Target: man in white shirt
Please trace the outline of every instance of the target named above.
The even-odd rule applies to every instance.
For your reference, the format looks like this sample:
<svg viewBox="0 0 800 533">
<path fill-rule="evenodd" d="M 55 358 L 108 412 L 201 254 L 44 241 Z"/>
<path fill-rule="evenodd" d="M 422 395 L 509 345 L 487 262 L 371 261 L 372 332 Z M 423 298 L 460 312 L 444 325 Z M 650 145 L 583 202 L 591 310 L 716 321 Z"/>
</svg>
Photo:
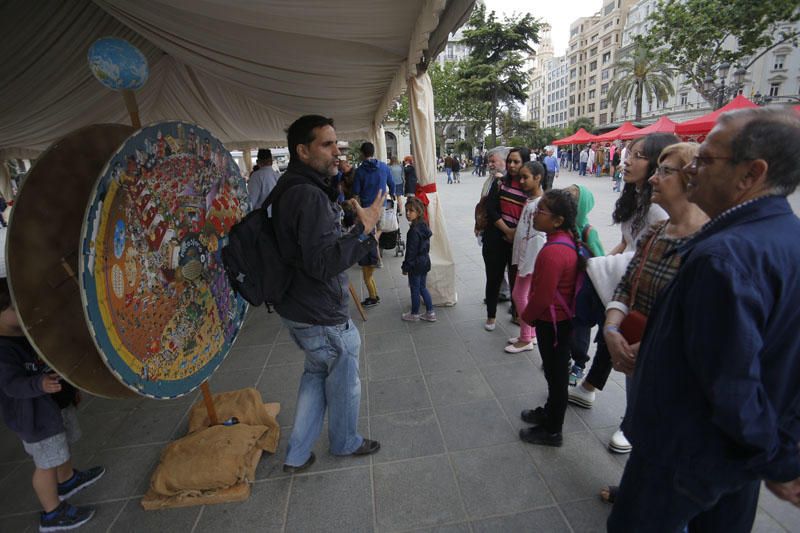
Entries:
<svg viewBox="0 0 800 533">
<path fill-rule="evenodd" d="M 272 155 L 270 149 L 258 149 L 257 160 L 258 170 L 254 171 L 251 175 L 248 182 L 248 196 L 252 210 L 260 207 L 274 187 L 279 178 L 278 173 L 272 168 L 273 162 Z"/>
</svg>

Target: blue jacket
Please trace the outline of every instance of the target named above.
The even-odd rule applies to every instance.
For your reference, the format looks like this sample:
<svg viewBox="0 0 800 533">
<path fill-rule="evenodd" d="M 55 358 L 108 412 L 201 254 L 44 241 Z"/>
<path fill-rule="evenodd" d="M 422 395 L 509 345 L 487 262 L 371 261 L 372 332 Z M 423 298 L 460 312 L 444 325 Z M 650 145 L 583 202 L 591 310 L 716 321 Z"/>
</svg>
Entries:
<svg viewBox="0 0 800 533">
<path fill-rule="evenodd" d="M 737 487 L 750 480 L 763 479 L 784 482 L 800 477 L 800 334 L 800 222 L 784 197 L 767 197 L 748 202 L 714 220 L 679 250 L 683 262 L 676 277 L 658 297 L 649 318 L 632 381 L 631 398 L 623 427 L 634 448 L 656 463 L 677 470 L 678 483 L 693 493 L 706 493 L 714 487 Z"/>
<path fill-rule="evenodd" d="M 30 443 L 37 442 L 60 433 L 64 431 L 61 410 L 53 396 L 41 390 L 41 380 L 46 368 L 45 364 L 39 360 L 32 347 L 25 337 L 0 337 L 0 408 L 4 421 L 9 428 L 20 436 L 23 441 Z"/>
<path fill-rule="evenodd" d="M 353 194 L 359 197 L 360 202 L 363 207 L 368 207 L 375 199 L 379 191 L 385 191 L 388 184 L 389 190 L 393 194 L 395 190 L 395 185 L 388 165 L 375 159 L 367 159 L 356 169 L 354 178 L 353 189 Z"/>
<path fill-rule="evenodd" d="M 402 272 L 414 275 L 420 275 L 429 272 L 431 268 L 430 254 L 430 240 L 432 233 L 427 224 L 422 220 L 411 225 L 407 234 L 404 260 L 401 266 Z"/>
</svg>

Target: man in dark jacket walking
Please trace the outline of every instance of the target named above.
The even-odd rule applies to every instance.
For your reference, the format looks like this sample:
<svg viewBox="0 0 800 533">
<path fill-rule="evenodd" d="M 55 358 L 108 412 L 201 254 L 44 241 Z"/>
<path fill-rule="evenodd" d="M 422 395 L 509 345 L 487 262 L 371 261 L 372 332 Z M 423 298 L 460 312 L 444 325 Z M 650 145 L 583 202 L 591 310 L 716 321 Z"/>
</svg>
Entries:
<svg viewBox="0 0 800 533">
<path fill-rule="evenodd" d="M 341 209 L 336 200 L 339 192 L 331 185 L 331 177 L 337 174 L 339 152 L 332 118 L 306 114 L 288 128 L 289 166 L 275 189 L 282 192 L 273 206 L 273 217 L 279 251 L 283 261 L 296 266 L 288 291 L 275 307 L 296 344 L 305 352 L 305 368 L 301 379 L 295 418 L 284 467 L 285 472 L 299 472 L 309 467 L 315 459 L 312 449 L 322 429 L 324 416 L 327 408 L 330 450 L 333 455 L 366 455 L 379 451 L 380 443 L 362 437 L 357 430 L 360 396 L 359 362 L 360 336 L 348 313 L 348 278 L 345 271 L 377 245 L 373 232 L 382 213 L 385 193 L 379 192 L 368 207 L 352 202 L 357 221 L 352 230 L 344 235 L 341 226 Z M 287 188 L 292 179 L 299 183 Z"/>
</svg>

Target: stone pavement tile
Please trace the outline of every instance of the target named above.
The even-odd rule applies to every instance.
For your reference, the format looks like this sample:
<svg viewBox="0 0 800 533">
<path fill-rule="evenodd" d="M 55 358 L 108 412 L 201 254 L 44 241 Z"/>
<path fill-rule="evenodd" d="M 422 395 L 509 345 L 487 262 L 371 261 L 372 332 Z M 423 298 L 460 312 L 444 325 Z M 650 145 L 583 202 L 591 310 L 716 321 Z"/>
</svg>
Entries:
<svg viewBox="0 0 800 533">
<path fill-rule="evenodd" d="M 315 444 L 312 451 L 316 456 L 315 464 L 306 472 L 311 473 L 316 473 L 333 470 L 349 469 L 355 467 L 368 466 L 372 456 L 338 456 L 331 454 L 329 450 L 330 444 L 328 437 L 328 427 L 326 423 L 323 427 L 319 438 Z M 358 419 L 358 431 L 364 438 L 369 438 L 369 433 L 368 418 L 364 416 Z M 376 453 L 381 454 L 382 449 Z M 291 433 L 287 432 L 287 437 Z"/>
<path fill-rule="evenodd" d="M 535 366 L 530 360 L 509 354 L 507 363 L 484 367 L 480 370 L 497 397 L 500 398 L 529 393 L 533 391 L 542 391 L 546 396 L 547 387 L 545 378 L 541 370 Z"/>
<path fill-rule="evenodd" d="M 486 311 L 484 304 L 464 303 L 460 302 L 455 306 L 444 308 L 437 308 L 437 314 L 439 309 L 443 310 L 441 314 L 446 316 L 455 324 L 460 322 L 469 321 L 480 319 L 485 319 Z M 459 299 L 461 299 L 461 295 L 459 292 Z"/>
<path fill-rule="evenodd" d="M 607 447 L 613 434 L 619 429 L 619 425 L 609 427 L 592 429 L 592 431 L 601 443 L 602 445 Z M 611 453 L 611 456 L 624 468 L 631 454 L 625 454 Z M 576 412 L 580 410 L 579 408 L 572 406 L 568 409 Z"/>
<path fill-rule="evenodd" d="M 103 533 L 107 532 L 110 526 L 127 502 L 125 499 L 119 501 L 109 502 L 91 505 L 95 508 L 95 514 L 91 521 L 80 528 L 81 533 Z M 38 524 L 38 512 L 33 519 L 33 524 Z M 5 531 L 1 525 L 0 526 L 0 531 Z"/>
<path fill-rule="evenodd" d="M 212 394 L 236 390 L 244 388 L 255 387 L 262 371 L 261 367 L 251 369 L 243 369 L 228 371 L 216 371 L 209 381 L 209 386 Z"/>
<path fill-rule="evenodd" d="M 607 518 L 611 511 L 612 506 L 603 502 L 596 494 L 595 496 L 581 501 L 576 501 L 561 505 L 561 509 L 573 530 L 577 533 L 600 533 L 607 531 L 606 524 Z"/>
<path fill-rule="evenodd" d="M 31 512 L 31 513 L 9 516 L 0 516 L 0 531 L 18 533 L 31 533 L 38 532 L 39 516 L 39 512 Z"/>
<path fill-rule="evenodd" d="M 552 496 L 539 475 L 530 457 L 520 443 L 502 445 L 451 453 L 451 458 L 468 516 L 472 519 L 521 511 L 554 503 Z"/>
<path fill-rule="evenodd" d="M 129 414 L 123 421 L 107 442 L 104 447 L 113 448 L 152 443 L 162 443 L 168 441 L 187 410 L 187 406 L 172 406 L 165 402 L 160 406 L 150 406 L 137 409 Z"/>
<path fill-rule="evenodd" d="M 370 417 L 370 430 L 373 437 L 381 442 L 381 450 L 373 456 L 375 464 L 399 460 L 439 454 L 444 453 L 444 445 L 434 411 L 430 408 L 421 410 Z"/>
<path fill-rule="evenodd" d="M 81 438 L 75 443 L 71 445 L 71 450 L 78 451 L 87 451 L 96 452 L 103 448 L 117 433 L 126 420 L 130 417 L 131 412 L 127 411 L 117 411 L 105 412 L 81 410 L 78 415 L 79 424 L 81 429 Z M 170 403 L 164 403 L 165 407 Z"/>
<path fill-rule="evenodd" d="M 191 531 L 203 506 L 199 506 L 151 511 L 145 511 L 141 506 L 138 498 L 129 500 L 109 531 L 115 533 L 134 533 L 154 531 L 162 531 L 166 528 L 172 531 Z"/>
<path fill-rule="evenodd" d="M 81 414 L 84 410 L 88 412 L 132 411 L 134 409 L 145 403 L 155 403 L 158 401 L 144 398 L 139 396 L 125 399 L 110 399 L 98 397 L 84 393 L 82 402 L 79 408 L 79 419 Z"/>
<path fill-rule="evenodd" d="M 267 359 L 266 367 L 296 363 L 303 363 L 305 356 L 303 351 L 291 340 L 287 342 L 280 342 L 273 345 L 268 359 Z"/>
<path fill-rule="evenodd" d="M 269 366 L 264 368 L 256 388 L 262 392 L 262 397 L 266 399 L 268 394 L 279 391 L 286 390 L 292 390 L 296 391 L 299 385 L 300 379 L 303 373 L 304 365 L 303 361 L 279 366 Z"/>
<path fill-rule="evenodd" d="M 454 477 L 446 455 L 419 458 L 374 466 L 375 508 L 378 531 L 397 531 L 449 523 L 463 520 L 465 516 Z"/>
<path fill-rule="evenodd" d="M 367 321 L 362 323 L 363 327 L 358 328 L 368 334 L 377 334 L 379 333 L 390 334 L 398 332 L 403 333 L 408 332 L 408 325 L 401 318 L 402 313 L 398 314 L 392 314 L 388 313 L 383 315 L 369 316 Z"/>
<path fill-rule="evenodd" d="M 510 355 L 503 350 L 506 345 L 507 334 L 503 333 L 497 334 L 498 330 L 495 331 L 491 337 L 467 339 L 466 347 L 479 368 L 489 366 L 508 363 L 510 359 L 514 359 L 527 358 L 527 353 L 521 357 L 518 355 Z"/>
<path fill-rule="evenodd" d="M 470 533 L 469 523 L 463 522 L 462 523 L 458 523 L 435 526 L 429 528 L 415 529 L 412 531 L 415 533 Z"/>
<path fill-rule="evenodd" d="M 444 406 L 492 398 L 492 392 L 479 370 L 456 370 L 454 371 L 431 374 L 426 376 L 427 381 L 431 395 L 431 399 L 434 406 Z"/>
<path fill-rule="evenodd" d="M 558 448 L 525 444 L 545 481 L 550 488 L 558 502 L 562 502 L 595 497 L 603 487 L 611 483 L 615 484 L 621 479 L 622 469 L 605 448 L 590 431 L 565 435 L 563 447 Z"/>
<path fill-rule="evenodd" d="M 291 474 L 284 473 L 282 469 L 286 455 L 288 441 L 290 434 L 290 430 L 282 428 L 280 437 L 278 447 L 274 454 L 270 454 L 266 452 L 263 453 L 257 466 L 255 478 L 257 482 L 282 478 L 288 478 Z"/>
<path fill-rule="evenodd" d="M 759 500 L 759 506 L 775 520 L 792 533 L 800 533 L 800 509 L 778 498 L 772 493 L 762 484 Z"/>
<path fill-rule="evenodd" d="M 293 340 L 290 334 L 288 329 L 282 325 L 280 330 L 276 338 L 276 343 L 293 343 Z M 279 323 L 283 324 L 282 323 L 279 318 Z"/>
<path fill-rule="evenodd" d="M 18 464 L 16 468 L 8 474 L 0 485 L 0 516 L 15 513 L 31 512 L 41 510 L 40 505 L 31 484 L 32 475 L 35 468 L 32 461 Z M 0 531 L 7 531 L 4 529 L 0 529 Z"/>
<path fill-rule="evenodd" d="M 364 467 L 330 472 L 295 475 L 291 485 L 285 531 L 289 532 L 336 531 L 359 532 L 373 530 L 373 507 L 366 502 L 372 502 L 372 494 L 369 468 Z"/>
<path fill-rule="evenodd" d="M 234 345 L 237 348 L 258 345 L 269 345 L 273 343 L 279 332 L 281 327 L 279 323 L 270 321 L 266 324 L 264 320 L 255 317 L 251 320 L 246 321 L 245 325 L 241 328 Z"/>
<path fill-rule="evenodd" d="M 468 342 L 477 341 L 494 341 L 494 345 L 498 346 L 501 352 L 506 343 L 508 336 L 501 328 L 497 328 L 493 331 L 487 331 L 484 327 L 486 321 L 485 316 L 481 318 L 459 322 L 454 325 L 460 337 Z M 497 315 L 497 324 L 502 323 L 509 316 L 503 307 L 498 306 Z"/>
<path fill-rule="evenodd" d="M 0 464 L 14 462 L 29 460 L 30 456 L 25 452 L 20 438 L 4 424 L 0 424 Z M 79 412 L 79 417 L 82 415 Z"/>
<path fill-rule="evenodd" d="M 420 366 L 418 362 L 417 357 L 412 349 L 405 349 L 404 351 L 392 352 L 370 355 L 367 362 L 368 376 L 370 380 L 380 380 L 411 376 L 421 374 Z"/>
<path fill-rule="evenodd" d="M 447 447 L 449 451 L 469 449 L 518 441 L 518 434 L 513 429 L 494 399 L 435 408 Z"/>
<path fill-rule="evenodd" d="M 262 398 L 265 403 L 271 403 L 275 402 L 280 404 L 280 411 L 277 417 L 277 421 L 282 427 L 293 426 L 297 403 L 297 388 L 294 389 L 285 389 L 277 391 L 261 392 Z"/>
<path fill-rule="evenodd" d="M 416 352 L 422 371 L 426 374 L 459 370 L 473 370 L 477 368 L 476 364 L 466 348 L 463 342 L 457 340 L 445 345 L 425 348 L 417 348 Z"/>
<path fill-rule="evenodd" d="M 403 378 L 369 382 L 369 414 L 373 416 L 403 411 L 430 408 L 431 404 L 428 395 L 422 376 L 412 376 Z"/>
<path fill-rule="evenodd" d="M 79 499 L 75 502 L 90 502 L 132 497 L 144 495 L 149 485 L 150 478 L 157 463 L 164 444 L 151 445 L 103 450 L 92 458 L 92 464 L 101 465 L 106 468 L 106 473 L 95 485 L 80 494 Z"/>
<path fill-rule="evenodd" d="M 374 333 L 365 335 L 365 351 L 370 356 L 381 353 L 392 352 L 402 350 L 412 346 L 411 335 L 403 332 L 390 332 L 388 333 Z"/>
<path fill-rule="evenodd" d="M 512 426 L 517 430 L 531 426 L 522 421 L 520 417 L 522 410 L 527 409 L 533 409 L 545 404 L 547 392 L 546 389 L 540 389 L 535 392 L 517 396 L 505 397 L 498 399 Z M 587 427 L 572 409 L 568 408 L 566 412 L 562 433 L 566 435 L 573 433 L 586 431 Z"/>
<path fill-rule="evenodd" d="M 196 527 L 193 531 L 197 533 L 207 532 L 214 533 L 225 531 L 233 531 L 248 532 L 252 531 L 267 532 L 281 532 L 284 524 L 284 515 L 289 493 L 290 482 L 287 478 L 256 483 L 251 486 L 251 494 L 248 500 L 241 502 L 205 506 Z"/>
<path fill-rule="evenodd" d="M 531 511 L 481 520 L 472 522 L 472 532 L 477 533 L 520 532 L 531 531 L 552 533 L 561 532 L 570 532 L 570 529 L 556 506 L 551 506 Z"/>
<path fill-rule="evenodd" d="M 247 369 L 261 369 L 265 364 L 273 343 L 268 344 L 245 346 L 240 347 L 236 345 L 228 354 L 218 370 L 226 372 Z"/>
<path fill-rule="evenodd" d="M 625 392 L 615 383 L 609 380 L 603 391 L 599 391 L 596 395 L 592 409 L 584 409 L 576 406 L 576 411 L 589 428 L 593 429 L 614 426 L 619 426 L 625 413 L 626 403 Z"/>
<path fill-rule="evenodd" d="M 787 530 L 783 527 L 768 514 L 762 510 L 758 510 L 750 533 L 783 533 Z"/>
<path fill-rule="evenodd" d="M 448 321 L 438 321 L 429 325 L 417 328 L 415 324 L 410 324 L 409 329 L 414 341 L 414 346 L 419 349 L 430 348 L 450 344 L 459 338 L 455 329 Z"/>
<path fill-rule="evenodd" d="M 12 472 L 19 466 L 28 461 L 17 461 L 19 462 L 1 463 L 0 466 L 0 482 Z M 19 447 L 22 447 L 21 443 Z"/>
</svg>

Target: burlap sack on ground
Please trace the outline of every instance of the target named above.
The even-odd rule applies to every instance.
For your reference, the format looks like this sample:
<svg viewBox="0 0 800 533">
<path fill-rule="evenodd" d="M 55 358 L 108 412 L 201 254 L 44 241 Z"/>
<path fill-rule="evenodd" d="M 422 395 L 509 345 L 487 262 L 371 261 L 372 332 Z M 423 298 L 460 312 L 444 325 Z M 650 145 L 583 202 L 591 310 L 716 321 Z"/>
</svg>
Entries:
<svg viewBox="0 0 800 533">
<path fill-rule="evenodd" d="M 241 424 L 266 427 L 270 430 L 264 434 L 258 443 L 259 448 L 273 454 L 277 448 L 280 436 L 280 427 L 275 417 L 279 409 L 279 404 L 264 404 L 260 394 L 255 388 L 246 388 L 212 395 L 214 406 L 220 423 L 235 416 Z M 189 434 L 207 427 L 210 423 L 205 405 L 202 399 L 193 406 L 190 413 L 188 430 Z"/>
<path fill-rule="evenodd" d="M 261 452 L 258 442 L 261 437 L 270 431 L 267 426 L 238 424 L 231 426 L 218 425 L 192 433 L 170 444 L 162 452 L 160 462 L 152 476 L 150 485 L 152 490 L 161 496 L 173 496 L 190 497 L 230 487 L 244 481 L 252 481 Z"/>
</svg>

